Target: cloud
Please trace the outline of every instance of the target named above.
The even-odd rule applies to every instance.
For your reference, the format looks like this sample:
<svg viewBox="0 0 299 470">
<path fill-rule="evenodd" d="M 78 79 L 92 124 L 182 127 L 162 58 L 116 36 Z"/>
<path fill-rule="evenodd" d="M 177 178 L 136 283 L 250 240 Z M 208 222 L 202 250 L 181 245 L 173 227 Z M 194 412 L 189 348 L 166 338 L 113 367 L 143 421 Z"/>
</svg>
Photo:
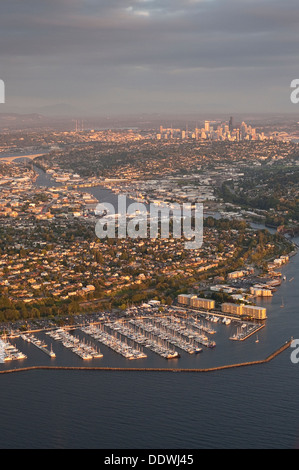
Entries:
<svg viewBox="0 0 299 470">
<path fill-rule="evenodd" d="M 85 80 L 89 80 L 90 90 L 97 90 L 98 79 L 106 86 L 107 104 L 116 88 L 131 97 L 131 84 L 135 82 L 135 88 L 143 91 L 144 100 L 160 87 L 160 94 L 173 99 L 180 93 L 187 97 L 188 93 L 179 81 L 184 79 L 192 91 L 196 86 L 205 87 L 207 96 L 213 93 L 208 83 L 213 81 L 215 72 L 226 84 L 227 96 L 233 96 L 233 91 L 238 85 L 236 77 L 242 77 L 245 87 L 250 87 L 260 77 L 266 77 L 273 86 L 293 79 L 298 61 L 298 47 L 299 6 L 297 0 L 196 0 L 52 0 L 48 2 L 33 0 L 10 0 L 1 5 L 0 32 L 1 69 L 11 82 L 15 95 L 18 81 L 16 76 L 25 77 L 31 94 L 42 92 L 46 82 L 50 100 L 66 92 L 66 82 L 73 83 L 67 88 L 74 91 L 74 100 L 78 94 L 76 90 L 84 88 Z M 256 71 L 251 77 L 251 84 L 246 82 L 247 70 Z M 19 84 L 18 98 L 23 94 Z M 173 95 L 168 94 L 171 88 Z"/>
</svg>

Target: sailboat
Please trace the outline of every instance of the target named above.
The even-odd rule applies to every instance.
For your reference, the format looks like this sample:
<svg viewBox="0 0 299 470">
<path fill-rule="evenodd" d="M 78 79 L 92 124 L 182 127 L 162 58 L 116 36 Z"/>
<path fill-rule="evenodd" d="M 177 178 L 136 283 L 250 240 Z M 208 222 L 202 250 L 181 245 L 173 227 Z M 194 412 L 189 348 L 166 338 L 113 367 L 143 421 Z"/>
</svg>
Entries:
<svg viewBox="0 0 299 470">
<path fill-rule="evenodd" d="M 285 307 L 284 303 L 284 299 L 282 297 L 282 301 L 281 308 L 284 308 Z"/>
<path fill-rule="evenodd" d="M 259 337 L 257 335 L 257 338 L 255 342 L 255 343 L 259 343 Z"/>
</svg>

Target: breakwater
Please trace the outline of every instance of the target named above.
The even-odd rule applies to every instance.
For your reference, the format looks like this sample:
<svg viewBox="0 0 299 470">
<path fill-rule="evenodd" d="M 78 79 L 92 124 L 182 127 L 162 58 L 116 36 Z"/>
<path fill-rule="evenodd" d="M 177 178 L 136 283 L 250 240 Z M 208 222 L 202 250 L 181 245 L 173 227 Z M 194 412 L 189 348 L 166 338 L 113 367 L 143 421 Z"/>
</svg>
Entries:
<svg viewBox="0 0 299 470">
<path fill-rule="evenodd" d="M 0 374 L 9 374 L 19 372 L 23 372 L 39 370 L 84 371 L 121 372 L 156 372 L 187 373 L 203 373 L 214 372 L 224 370 L 265 364 L 270 362 L 279 355 L 281 354 L 291 346 L 293 340 L 292 339 L 288 341 L 264 360 L 254 361 L 244 363 L 220 366 L 214 368 L 200 369 L 166 368 L 144 368 L 104 367 L 83 367 L 61 366 L 36 366 L 0 371 Z"/>
</svg>

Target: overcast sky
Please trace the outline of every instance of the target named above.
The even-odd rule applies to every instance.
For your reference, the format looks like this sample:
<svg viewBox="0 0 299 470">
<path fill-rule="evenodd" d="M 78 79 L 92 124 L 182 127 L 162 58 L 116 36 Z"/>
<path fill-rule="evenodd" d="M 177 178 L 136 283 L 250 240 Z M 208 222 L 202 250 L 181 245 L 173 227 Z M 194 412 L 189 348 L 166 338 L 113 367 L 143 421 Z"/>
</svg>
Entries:
<svg viewBox="0 0 299 470">
<path fill-rule="evenodd" d="M 290 82 L 299 76 L 299 0 L 0 0 L 0 77 L 6 83 L 6 104 L 1 106 L 0 112 L 14 111 L 29 112 L 63 104 L 84 114 L 150 113 L 155 112 L 193 113 L 216 112 L 226 113 L 251 112 L 296 112 L 299 107 L 290 103 Z"/>
</svg>

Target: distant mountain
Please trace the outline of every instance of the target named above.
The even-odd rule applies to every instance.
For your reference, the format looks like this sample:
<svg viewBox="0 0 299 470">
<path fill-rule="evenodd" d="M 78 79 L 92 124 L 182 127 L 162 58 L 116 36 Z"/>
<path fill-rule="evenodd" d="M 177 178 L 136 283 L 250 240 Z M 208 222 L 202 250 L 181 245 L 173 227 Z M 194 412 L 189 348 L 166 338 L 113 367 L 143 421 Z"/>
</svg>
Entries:
<svg viewBox="0 0 299 470">
<path fill-rule="evenodd" d="M 66 129 L 71 129 L 75 126 L 70 118 L 56 117 L 46 116 L 42 114 L 36 113 L 27 114 L 9 113 L 0 113 L 0 132 L 16 130 L 38 130 L 51 129 L 55 130 Z"/>
<path fill-rule="evenodd" d="M 63 103 L 58 103 L 60 104 L 56 104 L 44 106 L 37 108 L 36 111 L 37 112 L 45 116 L 54 117 L 59 117 L 57 116 L 68 118 L 66 117 L 73 116 L 81 114 L 80 113 L 77 108 L 71 105 Z"/>
<path fill-rule="evenodd" d="M 87 116 L 76 111 L 69 105 L 67 114 L 67 105 L 61 104 L 39 108 L 45 112 L 28 113 L 24 114 L 16 112 L 0 112 L 0 132 L 19 130 L 24 131 L 41 131 L 45 130 L 56 131 L 68 131 L 75 130 L 77 121 L 78 130 L 100 129 L 138 128 L 142 130 L 157 129 L 161 126 L 165 127 L 184 128 L 188 125 L 191 128 L 197 126 L 202 127 L 205 120 L 218 121 L 227 121 L 230 117 L 226 115 L 198 114 L 199 115 L 190 114 L 166 114 L 158 113 L 146 114 L 146 113 L 122 115 Z M 293 126 L 297 127 L 298 118 L 297 114 L 280 115 L 276 114 L 239 115 L 235 113 L 234 117 L 239 123 L 244 120 L 252 125 L 266 127 L 283 125 L 289 128 Z"/>
</svg>

